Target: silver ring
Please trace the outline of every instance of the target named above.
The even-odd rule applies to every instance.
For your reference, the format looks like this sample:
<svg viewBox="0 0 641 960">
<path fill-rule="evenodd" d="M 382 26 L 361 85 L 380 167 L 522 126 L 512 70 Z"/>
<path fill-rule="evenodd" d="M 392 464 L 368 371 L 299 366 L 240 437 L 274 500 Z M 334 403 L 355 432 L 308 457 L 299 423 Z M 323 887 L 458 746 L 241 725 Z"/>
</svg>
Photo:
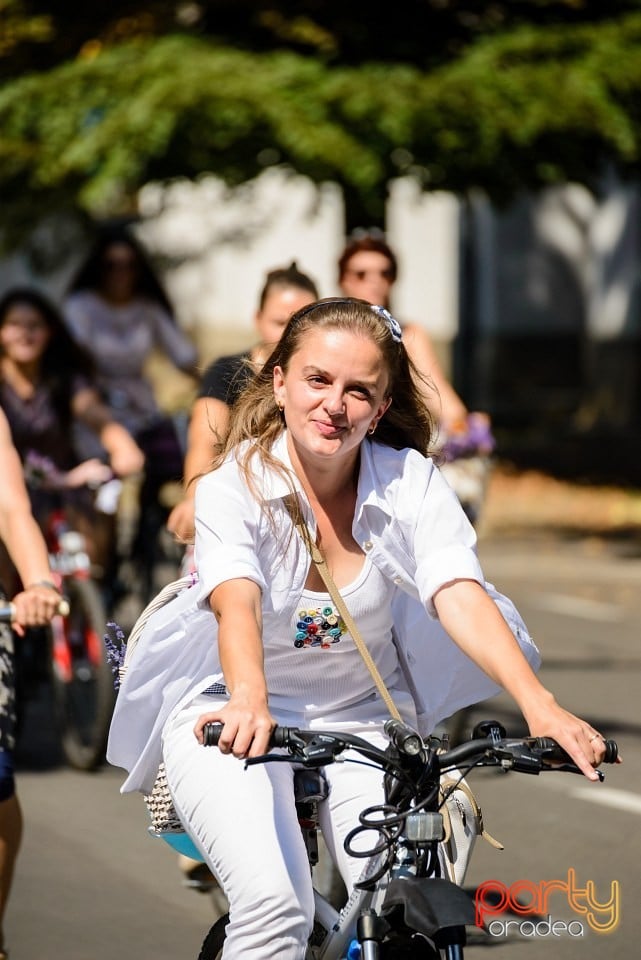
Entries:
<svg viewBox="0 0 641 960">
<path fill-rule="evenodd" d="M 590 737 L 588 741 L 590 744 L 593 740 L 598 739 L 602 739 L 601 735 L 597 733 L 595 733 L 592 737 Z"/>
</svg>

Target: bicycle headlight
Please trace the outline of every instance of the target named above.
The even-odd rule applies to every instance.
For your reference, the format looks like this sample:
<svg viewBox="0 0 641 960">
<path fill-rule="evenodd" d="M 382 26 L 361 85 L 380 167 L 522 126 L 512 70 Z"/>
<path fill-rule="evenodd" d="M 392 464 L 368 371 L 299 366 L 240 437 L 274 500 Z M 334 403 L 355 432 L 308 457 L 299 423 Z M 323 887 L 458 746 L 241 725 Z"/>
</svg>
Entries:
<svg viewBox="0 0 641 960">
<path fill-rule="evenodd" d="M 405 754 L 411 756 L 415 756 L 419 754 L 423 746 L 420 736 L 413 734 L 404 739 L 402 743 L 402 749 Z"/>
</svg>

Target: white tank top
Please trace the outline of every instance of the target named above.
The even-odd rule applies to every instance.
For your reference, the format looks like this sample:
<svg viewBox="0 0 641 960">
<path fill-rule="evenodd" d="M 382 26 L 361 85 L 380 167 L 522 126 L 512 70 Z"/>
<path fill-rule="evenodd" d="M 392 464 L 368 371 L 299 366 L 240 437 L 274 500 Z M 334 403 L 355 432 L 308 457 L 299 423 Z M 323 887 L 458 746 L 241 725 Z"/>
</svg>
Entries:
<svg viewBox="0 0 641 960">
<path fill-rule="evenodd" d="M 355 716 L 353 706 L 361 704 L 358 715 L 364 721 L 385 719 L 389 715 L 365 663 L 328 593 L 303 590 L 297 614 L 285 632 L 275 629 L 275 624 L 264 623 L 265 669 L 271 709 L 276 712 L 282 710 L 302 715 L 305 720 L 336 717 L 347 707 L 351 716 Z M 395 588 L 366 556 L 361 572 L 351 584 L 341 589 L 342 596 L 388 688 L 399 693 L 403 701 L 407 699 L 392 634 L 391 601 Z"/>
</svg>

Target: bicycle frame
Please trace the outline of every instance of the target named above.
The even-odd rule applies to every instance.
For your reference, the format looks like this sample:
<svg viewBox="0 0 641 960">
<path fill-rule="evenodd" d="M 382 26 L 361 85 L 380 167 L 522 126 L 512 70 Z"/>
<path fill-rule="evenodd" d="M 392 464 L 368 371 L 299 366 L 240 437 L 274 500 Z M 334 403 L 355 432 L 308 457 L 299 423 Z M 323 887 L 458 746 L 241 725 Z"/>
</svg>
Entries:
<svg viewBox="0 0 641 960">
<path fill-rule="evenodd" d="M 421 939 L 425 950 L 433 943 L 445 949 L 447 960 L 462 960 L 465 941 L 465 926 L 474 923 L 474 908 L 471 900 L 455 883 L 441 877 L 438 856 L 438 839 L 418 839 L 412 842 L 400 834 L 393 846 L 394 863 L 387 867 L 385 851 L 378 853 L 367 860 L 358 884 L 341 910 L 337 910 L 314 887 L 315 919 L 326 932 L 321 942 L 308 948 L 308 957 L 317 960 L 341 960 L 347 956 L 351 944 L 360 943 L 362 960 L 377 960 L 381 955 L 381 944 L 392 928 L 385 915 L 392 901 L 404 915 L 402 925 Z M 439 804 L 438 789 L 440 774 L 438 763 L 433 760 L 427 769 L 424 788 L 434 799 L 429 805 L 438 818 Z M 386 776 L 385 795 L 386 803 L 391 802 L 395 784 Z M 414 833 L 420 832 L 420 824 L 414 824 Z"/>
</svg>

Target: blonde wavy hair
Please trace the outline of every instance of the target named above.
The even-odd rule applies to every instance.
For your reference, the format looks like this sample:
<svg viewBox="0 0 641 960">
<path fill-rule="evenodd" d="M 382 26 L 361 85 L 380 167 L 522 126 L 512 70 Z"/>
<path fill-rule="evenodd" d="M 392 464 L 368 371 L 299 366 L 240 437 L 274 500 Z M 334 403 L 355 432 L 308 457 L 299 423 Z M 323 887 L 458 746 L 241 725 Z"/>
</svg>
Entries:
<svg viewBox="0 0 641 960">
<path fill-rule="evenodd" d="M 300 349 L 305 338 L 310 331 L 337 329 L 368 338 L 380 349 L 388 374 L 388 394 L 393 400 L 377 427 L 376 442 L 398 449 L 412 448 L 427 456 L 433 431 L 433 423 L 417 384 L 424 379 L 412 363 L 402 342 L 397 339 L 383 316 L 366 301 L 350 298 L 326 298 L 304 307 L 292 315 L 282 337 L 261 369 L 246 386 L 232 408 L 229 433 L 218 446 L 212 464 L 214 470 L 231 455 L 235 456 L 248 487 L 259 502 L 263 503 L 250 463 L 257 455 L 263 465 L 283 474 L 293 494 L 294 485 L 287 469 L 271 453 L 272 445 L 285 428 L 285 421 L 274 397 L 273 374 L 277 365 L 286 373 L 292 358 Z"/>
</svg>

